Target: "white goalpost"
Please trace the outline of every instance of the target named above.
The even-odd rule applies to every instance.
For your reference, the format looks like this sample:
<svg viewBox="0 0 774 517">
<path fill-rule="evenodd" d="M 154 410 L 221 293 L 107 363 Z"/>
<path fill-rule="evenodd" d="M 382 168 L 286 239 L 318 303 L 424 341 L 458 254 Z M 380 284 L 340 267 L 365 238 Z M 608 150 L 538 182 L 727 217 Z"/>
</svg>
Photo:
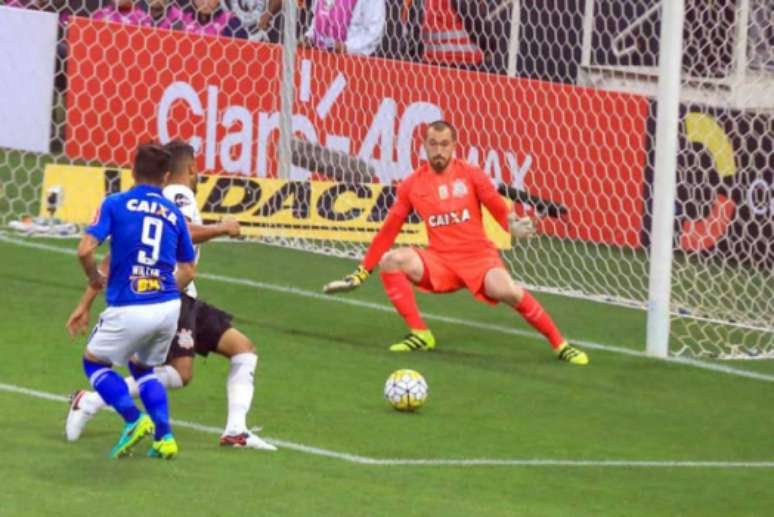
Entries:
<svg viewBox="0 0 774 517">
<path fill-rule="evenodd" d="M 650 254 L 647 335 L 646 349 L 649 354 L 659 357 L 667 357 L 669 350 L 673 230 L 678 142 L 678 128 L 684 4 L 682 0 L 663 3 L 661 22 L 659 77 L 657 101 L 656 144 L 653 190 L 653 223 Z"/>
<path fill-rule="evenodd" d="M 655 99 L 658 110 L 656 136 L 648 306 L 648 352 L 661 357 L 669 353 L 736 359 L 772 357 L 773 327 L 770 316 L 773 285 L 770 256 L 772 215 L 770 208 L 772 171 L 770 130 L 774 103 L 774 73 L 771 32 L 772 4 L 756 0 L 741 0 L 709 4 L 702 2 L 623 2 L 631 8 L 628 19 L 611 32 L 608 41 L 614 60 L 600 63 L 594 60 L 595 16 L 605 9 L 605 3 L 587 0 L 584 7 L 584 44 L 578 83 L 611 90 L 638 93 Z M 653 35 L 660 24 L 660 38 L 654 45 Z M 682 49 L 677 38 L 686 34 L 686 45 Z M 662 110 L 668 104 L 670 117 L 662 119 Z M 668 122 L 677 134 L 665 134 Z"/>
</svg>

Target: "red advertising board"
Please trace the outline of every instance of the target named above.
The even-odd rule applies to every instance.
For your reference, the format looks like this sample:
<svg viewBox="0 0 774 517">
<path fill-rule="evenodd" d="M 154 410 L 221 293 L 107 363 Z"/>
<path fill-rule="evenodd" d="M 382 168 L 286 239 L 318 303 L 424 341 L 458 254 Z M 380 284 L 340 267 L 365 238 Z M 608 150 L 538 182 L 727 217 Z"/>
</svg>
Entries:
<svg viewBox="0 0 774 517">
<path fill-rule="evenodd" d="M 648 101 L 642 97 L 407 62 L 339 55 L 311 50 L 301 50 L 296 63 L 294 110 L 294 130 L 306 139 L 374 161 L 381 181 L 399 180 L 420 163 L 422 125 L 442 117 L 459 129 L 458 155 L 482 166 L 491 176 L 567 206 L 569 213 L 562 220 L 545 220 L 541 231 L 552 235 L 632 247 L 640 246 Z M 281 78 L 281 49 L 274 45 L 74 19 L 67 30 L 70 48 L 66 153 L 73 159 L 97 160 L 107 164 L 128 165 L 137 142 L 180 137 L 196 146 L 202 169 L 212 172 L 274 177 Z"/>
</svg>

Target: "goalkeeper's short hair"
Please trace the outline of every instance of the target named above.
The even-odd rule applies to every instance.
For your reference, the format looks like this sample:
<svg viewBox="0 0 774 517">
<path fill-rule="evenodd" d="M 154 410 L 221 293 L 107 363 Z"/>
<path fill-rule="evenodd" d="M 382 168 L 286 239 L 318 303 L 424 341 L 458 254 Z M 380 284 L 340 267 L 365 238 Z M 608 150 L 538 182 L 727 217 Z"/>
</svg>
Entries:
<svg viewBox="0 0 774 517">
<path fill-rule="evenodd" d="M 439 131 L 450 130 L 452 138 L 455 142 L 457 139 L 457 130 L 452 124 L 445 120 L 437 120 L 428 124 L 427 129 L 432 129 L 435 131 Z"/>
</svg>

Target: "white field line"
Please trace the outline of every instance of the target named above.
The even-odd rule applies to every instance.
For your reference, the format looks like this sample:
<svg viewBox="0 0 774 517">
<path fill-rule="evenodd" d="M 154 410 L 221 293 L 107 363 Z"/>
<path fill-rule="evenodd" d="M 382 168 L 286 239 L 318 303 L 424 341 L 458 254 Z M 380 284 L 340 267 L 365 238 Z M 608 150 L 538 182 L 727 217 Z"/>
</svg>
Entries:
<svg viewBox="0 0 774 517">
<path fill-rule="evenodd" d="M 278 447 L 299 452 L 363 465 L 384 466 L 419 466 L 442 467 L 446 466 L 459 467 L 490 466 L 535 467 L 580 467 L 603 468 L 709 468 L 732 469 L 774 469 L 774 461 L 702 461 L 680 460 L 651 461 L 635 460 L 577 460 L 532 458 L 522 459 L 504 459 L 482 458 L 458 459 L 428 459 L 374 458 L 329 450 L 274 438 L 264 438 Z M 65 403 L 69 401 L 69 397 L 9 384 L 0 383 L 0 391 L 28 396 L 46 400 Z M 219 428 L 175 419 L 171 421 L 175 426 L 218 435 L 223 431 Z"/>
<path fill-rule="evenodd" d="M 197 273 L 198 278 L 298 296 L 333 303 L 337 303 L 384 312 L 395 313 L 392 306 L 359 300 L 351 297 L 332 296 L 317 292 L 294 287 L 256 281 L 250 279 L 205 273 Z M 731 367 L 725 365 L 680 357 L 657 358 L 648 356 L 645 352 L 583 340 L 570 339 L 570 341 L 584 348 L 598 350 L 632 356 L 665 361 L 736 376 L 768 382 L 774 382 L 774 375 L 765 374 Z M 537 333 L 498 325 L 422 312 L 424 319 L 483 330 L 507 334 L 543 341 L 543 337 Z M 0 233 L 0 241 L 24 247 L 71 255 L 76 254 L 74 249 L 9 237 Z"/>
</svg>

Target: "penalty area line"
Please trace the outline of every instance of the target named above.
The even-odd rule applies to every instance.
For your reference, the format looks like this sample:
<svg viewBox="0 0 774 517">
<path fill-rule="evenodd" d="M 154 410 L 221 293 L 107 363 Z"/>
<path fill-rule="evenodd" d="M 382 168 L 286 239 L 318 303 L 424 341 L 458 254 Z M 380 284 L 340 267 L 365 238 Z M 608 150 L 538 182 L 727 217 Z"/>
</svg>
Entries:
<svg viewBox="0 0 774 517">
<path fill-rule="evenodd" d="M 291 286 L 280 285 L 243 278 L 207 273 L 197 273 L 197 278 L 297 296 L 333 303 L 338 303 L 355 307 L 391 313 L 396 312 L 392 306 L 345 297 L 328 295 Z M 774 382 L 774 375 L 770 375 L 690 358 L 678 357 L 659 358 L 648 355 L 644 352 L 622 347 L 607 345 L 585 340 L 574 339 L 570 337 L 569 341 L 583 348 L 598 350 L 647 359 L 663 361 L 744 378 L 767 382 Z M 427 320 L 434 321 L 543 341 L 545 337 L 535 332 L 514 328 L 422 312 L 422 316 Z M 62 254 L 75 255 L 75 249 L 10 237 L 0 232 L 0 242 Z"/>
<path fill-rule="evenodd" d="M 306 454 L 330 458 L 362 465 L 381 466 L 469 467 L 482 466 L 527 467 L 576 467 L 599 468 L 701 468 L 728 469 L 774 469 L 774 461 L 705 461 L 683 460 L 619 460 L 607 459 L 601 460 L 543 459 L 537 458 L 515 459 L 477 458 L 463 459 L 426 459 L 374 458 L 315 447 L 276 438 L 263 438 L 281 449 L 287 449 Z M 10 384 L 0 383 L 0 392 L 16 394 L 57 402 L 68 403 L 70 398 L 61 395 Z M 193 422 L 173 419 L 172 425 L 205 433 L 218 435 L 222 433 L 222 429 Z"/>
</svg>

